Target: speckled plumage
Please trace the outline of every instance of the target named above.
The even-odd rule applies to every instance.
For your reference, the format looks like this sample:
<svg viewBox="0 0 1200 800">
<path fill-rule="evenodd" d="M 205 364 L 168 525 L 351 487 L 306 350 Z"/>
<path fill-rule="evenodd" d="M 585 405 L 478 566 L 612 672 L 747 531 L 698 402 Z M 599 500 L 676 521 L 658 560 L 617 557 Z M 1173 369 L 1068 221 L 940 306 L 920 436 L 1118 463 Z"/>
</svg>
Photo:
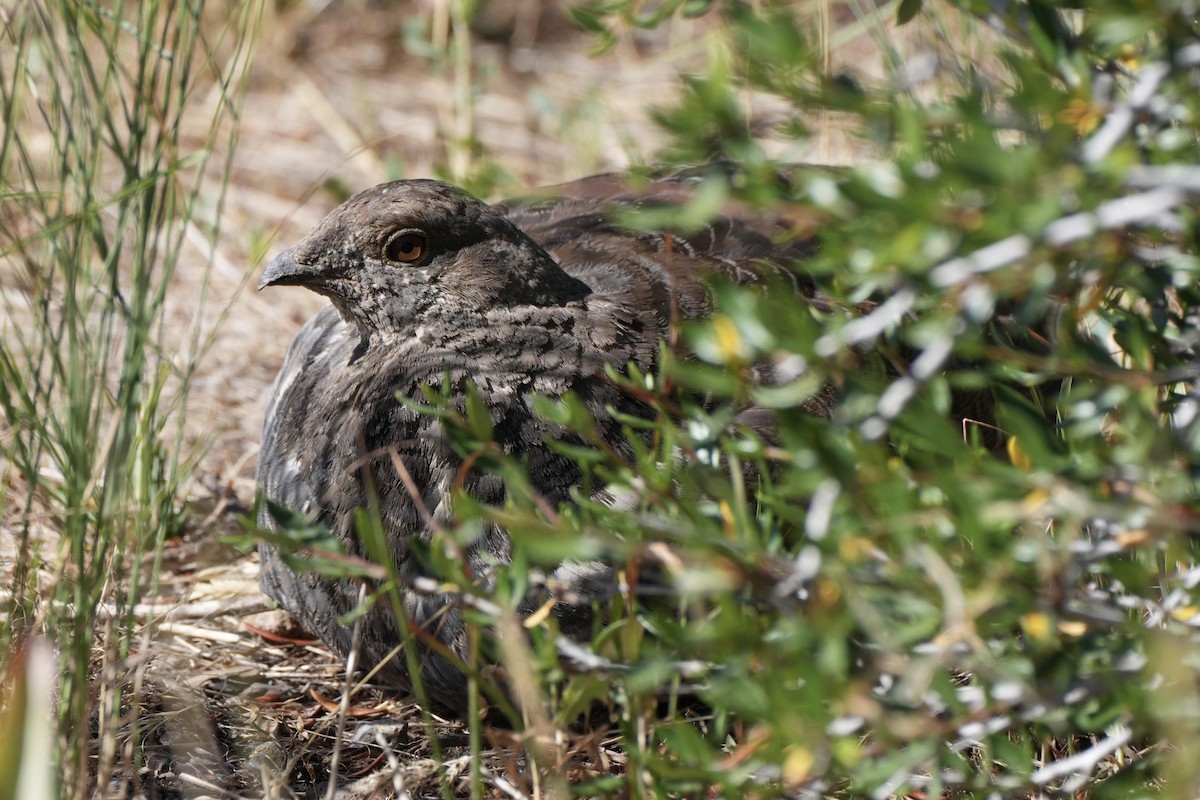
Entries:
<svg viewBox="0 0 1200 800">
<path fill-rule="evenodd" d="M 610 222 L 609 211 L 624 204 L 678 202 L 688 195 L 687 181 L 666 179 L 631 193 L 613 176 L 598 176 L 556 188 L 539 200 L 491 207 L 437 181 L 399 181 L 364 191 L 331 213 L 305 240 L 270 263 L 259 286 L 300 285 L 329 297 L 333 305 L 313 318 L 294 339 L 271 393 L 257 475 L 267 499 L 310 515 L 329 527 L 351 553 L 362 554 L 354 529 L 353 511 L 367 504 L 367 476 L 377 493 L 383 526 L 401 577 L 422 575 L 409 544 L 432 534 L 395 467 L 403 463 L 434 521 L 450 521 L 449 497 L 461 464 L 436 421 L 403 407 L 396 394 L 419 398 L 421 383 L 440 385 L 447 376 L 456 392 L 473 380 L 491 411 L 496 443 L 526 459 L 534 488 L 551 503 L 564 501 L 581 476 L 575 464 L 544 445 L 550 428 L 533 415 L 528 398 L 574 391 L 596 414 L 601 432 L 616 444 L 620 436 L 603 410 L 609 406 L 637 412 L 639 405 L 602 376 L 606 364 L 620 369 L 631 361 L 650 371 L 675 319 L 701 317 L 710 311 L 704 278 L 712 273 L 750 283 L 767 270 L 794 275 L 790 268 L 811 254 L 810 243 L 789 238 L 785 222 L 731 213 L 694 235 L 630 234 Z M 350 647 L 350 631 L 336 621 L 357 603 L 358 590 L 352 582 L 292 573 L 266 544 L 261 548 L 263 589 L 330 646 L 344 654 Z M 465 635 L 457 609 L 443 596 L 406 595 L 408 619 L 425 626 L 455 653 L 465 652 Z M 421 655 L 425 685 L 435 710 L 454 715 L 465 713 L 465 679 L 446 659 L 426 651 Z M 402 640 L 390 613 L 377 608 L 364 619 L 360 664 L 375 665 Z M 509 540 L 495 528 L 485 531 L 466 553 L 474 574 L 482 581 L 509 558 Z M 384 255 L 392 236 L 405 232 L 425 239 L 421 260 L 396 264 Z M 484 503 L 503 502 L 501 479 L 474 471 L 464 486 Z M 608 578 L 603 566 L 574 565 L 570 578 L 595 589 Z M 405 691 L 410 685 L 402 656 L 383 668 L 378 679 Z M 797 276 L 798 298 L 812 293 Z M 570 631 L 573 615 L 564 608 L 563 626 Z M 276 525 L 264 510 L 259 524 Z"/>
</svg>

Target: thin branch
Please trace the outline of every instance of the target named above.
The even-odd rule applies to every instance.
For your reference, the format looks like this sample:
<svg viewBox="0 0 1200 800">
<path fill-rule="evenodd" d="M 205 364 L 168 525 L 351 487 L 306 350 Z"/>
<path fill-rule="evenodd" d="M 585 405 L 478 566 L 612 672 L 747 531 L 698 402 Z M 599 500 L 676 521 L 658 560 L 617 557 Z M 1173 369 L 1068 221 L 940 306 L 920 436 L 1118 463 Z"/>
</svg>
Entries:
<svg viewBox="0 0 1200 800">
<path fill-rule="evenodd" d="M 1111 730 L 1107 738 L 1089 749 L 1045 765 L 1034 772 L 1031 777 L 1033 784 L 1044 785 L 1064 776 L 1081 773 L 1086 774 L 1093 774 L 1100 762 L 1126 744 L 1132 737 L 1133 733 L 1131 729 L 1123 725 L 1116 725 Z"/>
</svg>

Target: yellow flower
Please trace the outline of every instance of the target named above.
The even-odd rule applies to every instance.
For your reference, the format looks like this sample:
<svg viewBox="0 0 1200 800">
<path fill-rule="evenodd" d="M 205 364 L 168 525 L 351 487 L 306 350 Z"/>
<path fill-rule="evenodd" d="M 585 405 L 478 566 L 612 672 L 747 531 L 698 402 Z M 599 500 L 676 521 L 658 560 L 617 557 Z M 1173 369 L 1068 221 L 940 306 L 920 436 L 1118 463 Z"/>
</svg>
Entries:
<svg viewBox="0 0 1200 800">
<path fill-rule="evenodd" d="M 1060 111 L 1058 116 L 1061 121 L 1071 126 L 1078 134 L 1085 135 L 1095 130 L 1104 116 L 1101 109 L 1089 101 L 1081 98 L 1077 98 L 1070 101 L 1064 109 Z"/>
</svg>

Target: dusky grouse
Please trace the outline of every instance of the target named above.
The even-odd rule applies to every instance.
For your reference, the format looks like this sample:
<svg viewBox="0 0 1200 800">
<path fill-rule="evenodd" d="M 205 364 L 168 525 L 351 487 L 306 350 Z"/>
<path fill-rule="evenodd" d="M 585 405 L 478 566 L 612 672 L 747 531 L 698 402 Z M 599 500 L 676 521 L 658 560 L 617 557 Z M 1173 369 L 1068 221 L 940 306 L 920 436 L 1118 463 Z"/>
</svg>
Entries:
<svg viewBox="0 0 1200 800">
<path fill-rule="evenodd" d="M 731 211 L 694 234 L 630 233 L 610 218 L 617 207 L 683 203 L 690 191 L 688 179 L 661 179 L 629 191 L 616 176 L 596 176 L 554 188 L 534 200 L 491 206 L 437 180 L 408 180 L 384 184 L 358 194 L 328 215 L 307 238 L 269 263 L 258 286 L 303 286 L 333 301 L 296 335 L 273 387 L 259 457 L 258 480 L 267 500 L 307 515 L 326 526 L 351 554 L 364 555 L 355 531 L 355 510 L 368 506 L 368 491 L 376 492 L 382 525 L 401 580 L 425 574 L 411 544 L 431 538 L 433 524 L 451 521 L 450 499 L 462 463 L 438 422 L 397 402 L 397 394 L 421 399 L 420 385 L 449 385 L 457 394 L 472 380 L 490 410 L 496 444 L 526 461 L 533 488 L 551 503 L 564 501 L 581 477 L 578 465 L 546 446 L 551 427 L 532 412 L 531 396 L 574 392 L 591 410 L 603 435 L 622 448 L 622 436 L 605 408 L 646 411 L 603 374 L 606 366 L 652 371 L 674 321 L 709 313 L 708 276 L 753 283 L 767 270 L 794 276 L 798 303 L 814 296 L 794 266 L 812 255 L 812 243 L 792 235 L 783 219 Z M 261 547 L 263 590 L 339 654 L 351 648 L 351 630 L 337 621 L 358 603 L 358 585 L 348 580 L 292 572 L 267 543 Z M 404 592 L 405 616 L 459 657 L 465 656 L 466 636 L 458 606 L 446 596 Z M 436 647 L 419 653 L 429 703 L 439 713 L 460 716 L 467 710 L 466 678 Z M 393 612 L 377 606 L 363 619 L 359 662 L 370 669 L 402 642 Z M 467 549 L 470 573 L 482 581 L 509 559 L 510 544 L 503 530 L 489 528 Z M 495 476 L 471 470 L 464 488 L 481 501 L 498 505 L 504 498 L 504 483 Z M 609 578 L 603 567 L 570 566 L 562 576 L 578 583 L 584 596 Z M 377 679 L 402 691 L 412 688 L 402 654 L 383 666 Z M 264 505 L 258 521 L 268 530 L 278 527 Z M 560 618 L 565 631 L 571 631 L 572 612 L 565 608 Z M 407 488 L 397 465 L 408 473 L 413 491 Z"/>
</svg>

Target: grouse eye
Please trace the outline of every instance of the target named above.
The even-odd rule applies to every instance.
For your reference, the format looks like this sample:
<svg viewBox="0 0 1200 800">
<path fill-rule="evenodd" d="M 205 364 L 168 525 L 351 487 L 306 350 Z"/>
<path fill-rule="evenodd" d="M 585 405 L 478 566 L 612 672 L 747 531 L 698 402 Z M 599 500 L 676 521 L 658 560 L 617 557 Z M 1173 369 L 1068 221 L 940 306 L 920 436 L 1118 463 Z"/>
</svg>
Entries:
<svg viewBox="0 0 1200 800">
<path fill-rule="evenodd" d="M 401 263 L 415 263 L 422 259 L 426 251 L 426 238 L 418 233 L 401 233 L 394 236 L 386 243 L 384 256 L 391 261 Z"/>
</svg>

